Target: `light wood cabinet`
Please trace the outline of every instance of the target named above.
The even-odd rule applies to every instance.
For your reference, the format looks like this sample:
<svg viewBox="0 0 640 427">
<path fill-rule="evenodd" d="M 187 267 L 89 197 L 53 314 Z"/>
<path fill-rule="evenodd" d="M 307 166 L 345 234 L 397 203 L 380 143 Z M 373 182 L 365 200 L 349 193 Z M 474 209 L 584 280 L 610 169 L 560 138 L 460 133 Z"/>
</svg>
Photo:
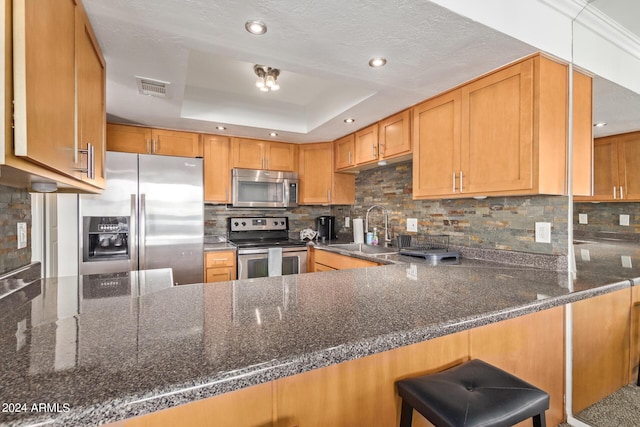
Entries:
<svg viewBox="0 0 640 427">
<path fill-rule="evenodd" d="M 261 169 L 287 171 L 295 171 L 297 158 L 296 145 L 292 144 L 260 140 L 241 138 L 231 138 L 231 168 Z"/>
<path fill-rule="evenodd" d="M 142 154 L 150 154 L 174 156 L 189 157 L 203 157 L 202 144 L 199 133 L 149 128 L 143 127 L 108 123 L 107 128 L 107 149 L 111 151 L 126 152 Z"/>
<path fill-rule="evenodd" d="M 566 194 L 567 107 L 567 77 L 568 67 L 540 55 L 535 55 L 515 64 L 507 66 L 421 104 L 413 108 L 413 131 L 414 199 L 447 198 L 493 195 Z M 580 169 L 582 176 L 573 175 L 574 185 L 582 186 L 591 179 L 588 169 Z M 579 130 L 591 128 L 590 115 L 580 114 Z M 582 131 L 579 144 L 589 144 L 589 132 Z M 587 85 L 579 85 L 576 90 L 587 90 Z"/>
<path fill-rule="evenodd" d="M 594 139 L 594 196 L 589 200 L 600 201 L 640 201 L 640 170 L 638 166 L 640 162 L 640 132 L 634 132 Z"/>
<path fill-rule="evenodd" d="M 379 131 L 379 160 L 385 160 L 399 157 L 408 158 L 412 152 L 410 118 L 410 110 L 406 110 L 380 121 L 378 125 Z"/>
<path fill-rule="evenodd" d="M 614 292 L 573 303 L 573 413 L 577 413 L 621 388 L 629 383 L 630 347 L 630 323 L 631 289 L 627 288 Z"/>
<path fill-rule="evenodd" d="M 335 141 L 334 142 L 335 163 L 334 164 L 335 170 L 340 170 L 349 168 L 355 165 L 355 158 L 354 154 L 355 148 L 355 134 L 349 134 Z"/>
<path fill-rule="evenodd" d="M 300 181 L 299 204 L 353 204 L 355 200 L 355 178 L 353 174 L 333 172 L 333 142 L 326 143 L 301 144 L 299 148 L 299 177 Z"/>
<path fill-rule="evenodd" d="M 13 33 L 14 51 L 13 63 L 14 67 L 15 129 L 14 136 L 15 154 L 64 174 L 80 178 L 80 173 L 76 172 L 77 145 L 75 135 L 75 7 L 74 0 L 52 1 L 27 0 L 14 2 L 14 29 Z"/>
<path fill-rule="evenodd" d="M 50 182 L 67 191 L 98 192 L 105 184 L 103 172 L 105 107 L 104 61 L 80 1 L 42 1 L 26 0 L 17 2 L 5 1 L 3 5 L 5 114 L 4 119 L 4 148 L 0 154 L 0 164 L 4 166 L 0 182 L 8 185 L 28 187 L 34 182 Z M 94 147 L 93 156 L 88 155 L 87 141 Z M 93 177 L 86 174 L 94 171 Z"/>
<path fill-rule="evenodd" d="M 229 166 L 230 146 L 230 142 L 228 137 L 216 135 L 203 135 L 203 152 L 204 174 L 204 201 L 211 203 L 230 203 L 231 199 L 230 182 L 231 170 Z"/>
<path fill-rule="evenodd" d="M 207 283 L 212 282 L 217 282 L 235 280 L 236 278 L 236 252 L 232 250 L 228 251 L 214 251 L 205 253 L 205 259 L 204 263 L 205 269 L 205 279 Z"/>
<path fill-rule="evenodd" d="M 104 163 L 106 144 L 106 65 L 84 9 L 79 4 L 76 8 L 76 28 L 75 32 L 76 44 L 76 68 L 78 144 L 81 150 L 86 150 L 84 167 L 91 165 L 91 174 L 83 175 L 83 180 L 96 184 L 102 188 L 106 186 L 106 172 Z"/>
<path fill-rule="evenodd" d="M 355 133 L 355 138 L 354 142 L 355 148 L 355 162 L 357 166 L 377 162 L 379 149 L 378 144 L 378 125 L 377 123 L 360 130 Z"/>
<path fill-rule="evenodd" d="M 308 251 L 314 253 L 307 258 L 313 260 L 312 264 L 308 267 L 308 272 L 314 272 L 360 268 L 379 266 L 379 263 L 371 261 L 339 254 L 323 250 L 318 250 L 312 247 L 309 247 Z"/>
</svg>

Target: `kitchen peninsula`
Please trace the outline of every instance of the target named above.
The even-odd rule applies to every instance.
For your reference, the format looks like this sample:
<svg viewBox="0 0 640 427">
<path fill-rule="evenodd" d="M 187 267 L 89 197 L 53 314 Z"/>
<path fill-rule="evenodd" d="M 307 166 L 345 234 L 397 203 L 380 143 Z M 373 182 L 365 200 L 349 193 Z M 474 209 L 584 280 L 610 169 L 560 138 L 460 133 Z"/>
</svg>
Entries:
<svg viewBox="0 0 640 427">
<path fill-rule="evenodd" d="M 640 279 L 640 256 L 634 245 L 628 245 L 632 268 L 619 269 L 611 263 L 611 270 L 597 262 L 595 242 L 578 246 L 592 251 L 593 264 L 579 259 L 574 293 L 569 290 L 567 273 L 465 259 L 455 266 L 433 266 L 403 258 L 378 267 L 208 284 L 183 285 L 148 292 L 91 299 L 81 293 L 78 278 L 41 279 L 19 290 L 25 302 L 3 311 L 0 383 L 3 403 L 25 404 L 26 411 L 2 411 L 0 421 L 4 425 L 23 425 L 50 421 L 55 425 L 98 425 L 114 422 L 118 425 L 190 425 L 215 420 L 217 425 L 304 425 L 322 414 L 330 425 L 394 425 L 400 410 L 392 380 L 448 367 L 470 358 L 483 358 L 543 387 L 553 397 L 547 416 L 549 425 L 556 425 L 564 417 L 564 304 L 632 290 L 633 279 Z M 33 403 L 59 404 L 60 412 L 30 412 Z M 78 295 L 76 307 L 59 306 L 68 296 Z"/>
</svg>

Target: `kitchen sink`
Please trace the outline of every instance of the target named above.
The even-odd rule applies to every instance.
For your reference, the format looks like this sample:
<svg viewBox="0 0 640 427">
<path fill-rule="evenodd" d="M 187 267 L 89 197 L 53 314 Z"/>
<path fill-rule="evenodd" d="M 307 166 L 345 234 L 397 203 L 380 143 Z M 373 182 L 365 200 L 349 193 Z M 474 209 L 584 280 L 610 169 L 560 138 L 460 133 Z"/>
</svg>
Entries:
<svg viewBox="0 0 640 427">
<path fill-rule="evenodd" d="M 329 247 L 340 249 L 353 252 L 357 252 L 365 254 L 384 254 L 397 253 L 399 249 L 388 247 L 367 245 L 363 243 L 349 243 L 347 244 L 330 244 Z"/>
</svg>

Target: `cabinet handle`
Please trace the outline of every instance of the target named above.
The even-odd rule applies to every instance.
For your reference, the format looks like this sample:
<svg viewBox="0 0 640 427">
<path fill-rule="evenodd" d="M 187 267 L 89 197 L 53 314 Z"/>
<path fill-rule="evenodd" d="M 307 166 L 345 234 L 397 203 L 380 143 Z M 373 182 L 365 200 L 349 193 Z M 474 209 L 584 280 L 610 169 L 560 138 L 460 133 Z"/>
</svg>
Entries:
<svg viewBox="0 0 640 427">
<path fill-rule="evenodd" d="M 229 187 L 225 188 L 225 201 L 228 201 L 229 199 L 228 192 L 228 188 Z"/>
<path fill-rule="evenodd" d="M 454 171 L 452 175 L 452 192 L 455 193 L 456 191 L 456 172 Z"/>
<path fill-rule="evenodd" d="M 270 167 L 270 158 L 267 158 L 267 169 L 271 168 Z"/>
<path fill-rule="evenodd" d="M 372 144 L 372 159 L 375 159 L 376 158 L 375 151 L 375 145 Z"/>
<path fill-rule="evenodd" d="M 155 146 L 154 147 L 154 154 L 156 154 L 160 149 L 160 136 L 158 136 L 156 142 Z"/>
<path fill-rule="evenodd" d="M 72 170 L 81 172 L 86 174 L 89 179 L 95 179 L 95 153 L 94 149 L 93 144 L 87 142 L 87 149 L 78 149 L 77 151 L 82 154 L 86 154 L 86 167 L 82 168 L 73 168 Z"/>
<path fill-rule="evenodd" d="M 624 199 L 623 187 L 621 186 L 620 185 L 619 190 L 620 199 Z"/>
<path fill-rule="evenodd" d="M 149 154 L 155 154 L 156 150 L 156 141 L 157 140 L 153 139 L 151 141 L 151 153 Z"/>
<path fill-rule="evenodd" d="M 460 174 L 460 193 L 464 192 L 463 191 L 463 173 L 461 169 Z"/>
<path fill-rule="evenodd" d="M 147 153 L 151 153 L 151 139 L 147 138 L 146 141 L 146 149 Z"/>
<path fill-rule="evenodd" d="M 613 189 L 613 199 L 617 199 L 616 186 L 614 186 Z"/>
<path fill-rule="evenodd" d="M 384 156 L 386 150 L 385 145 L 386 144 L 379 144 L 379 154 L 382 156 Z"/>
<path fill-rule="evenodd" d="M 264 163 L 264 158 L 265 157 L 261 158 L 261 169 L 262 169 L 266 168 L 264 166 L 265 161 Z"/>
<path fill-rule="evenodd" d="M 349 151 L 348 154 L 348 165 L 351 165 L 351 151 Z"/>
<path fill-rule="evenodd" d="M 327 192 L 327 200 L 330 201 L 331 201 L 331 192 L 330 188 Z"/>
</svg>

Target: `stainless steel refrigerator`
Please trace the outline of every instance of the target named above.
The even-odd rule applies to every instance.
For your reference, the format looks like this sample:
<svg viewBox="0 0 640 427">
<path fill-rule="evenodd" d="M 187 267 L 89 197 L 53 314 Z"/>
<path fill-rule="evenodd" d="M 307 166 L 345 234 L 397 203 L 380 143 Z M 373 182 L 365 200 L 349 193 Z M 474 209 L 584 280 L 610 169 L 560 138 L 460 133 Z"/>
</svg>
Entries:
<svg viewBox="0 0 640 427">
<path fill-rule="evenodd" d="M 203 237 L 204 231 L 203 176 L 202 159 L 113 152 L 107 152 L 106 161 L 107 187 L 101 195 L 80 195 L 79 203 L 79 274 L 93 274 L 172 267 L 175 284 L 203 283 Z"/>
</svg>

